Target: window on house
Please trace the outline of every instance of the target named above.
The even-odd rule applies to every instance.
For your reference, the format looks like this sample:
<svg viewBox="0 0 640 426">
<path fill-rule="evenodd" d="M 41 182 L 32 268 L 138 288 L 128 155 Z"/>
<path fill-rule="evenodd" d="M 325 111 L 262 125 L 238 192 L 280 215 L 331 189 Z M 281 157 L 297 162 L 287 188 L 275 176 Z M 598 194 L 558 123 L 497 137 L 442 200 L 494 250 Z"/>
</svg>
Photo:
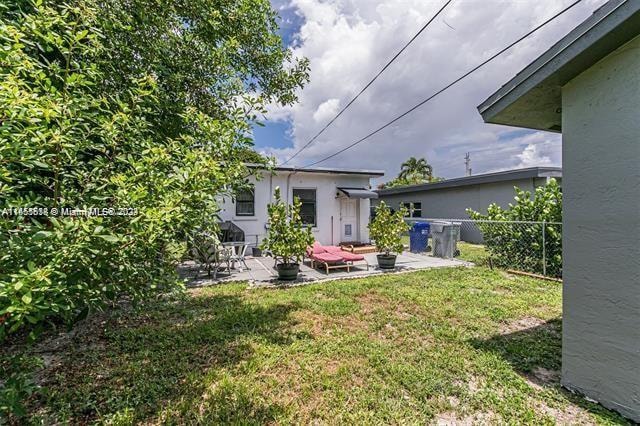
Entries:
<svg viewBox="0 0 640 426">
<path fill-rule="evenodd" d="M 406 209 L 405 216 L 406 217 L 411 217 L 411 203 L 406 202 L 402 202 L 404 203 L 400 203 L 402 204 L 400 205 Z"/>
<path fill-rule="evenodd" d="M 421 202 L 414 202 L 416 203 L 412 203 L 411 217 L 417 218 L 422 217 L 422 207 Z"/>
<path fill-rule="evenodd" d="M 236 200 L 235 204 L 236 208 L 236 216 L 255 216 L 255 195 L 253 189 L 243 189 L 245 190 L 238 191 L 236 195 Z"/>
<path fill-rule="evenodd" d="M 293 188 L 293 198 L 298 197 L 301 202 L 301 218 L 303 223 L 307 225 L 317 226 L 316 213 L 316 189 L 297 189 Z"/>
<path fill-rule="evenodd" d="M 406 209 L 407 213 L 404 217 L 414 217 L 412 218 L 422 217 L 422 206 L 421 202 L 404 202 L 400 205 Z"/>
</svg>

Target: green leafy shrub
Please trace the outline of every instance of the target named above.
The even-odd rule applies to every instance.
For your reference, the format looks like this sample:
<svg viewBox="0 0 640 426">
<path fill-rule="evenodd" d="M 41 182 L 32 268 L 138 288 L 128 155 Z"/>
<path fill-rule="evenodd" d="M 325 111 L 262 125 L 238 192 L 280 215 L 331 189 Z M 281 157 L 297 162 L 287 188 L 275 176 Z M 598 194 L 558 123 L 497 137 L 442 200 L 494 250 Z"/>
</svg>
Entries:
<svg viewBox="0 0 640 426">
<path fill-rule="evenodd" d="M 182 288 L 174 267 L 183 254 L 185 236 L 191 230 L 216 222 L 217 198 L 244 184 L 251 171 L 242 162 L 253 141 L 248 137 L 252 123 L 266 102 L 294 102 L 293 90 L 307 79 L 305 62 L 285 67 L 289 57 L 277 36 L 274 14 L 266 0 L 253 0 L 227 5 L 201 0 L 178 2 L 76 0 L 72 1 L 38 0 L 0 3 L 0 338 L 26 327 L 33 339 L 46 321 L 73 322 L 123 296 L 139 302 L 155 292 Z M 72 215 L 62 212 L 93 207 L 107 210 L 104 215 Z M 38 208 L 39 214 L 20 212 L 19 208 Z M 225 25 L 229 14 L 234 25 Z"/>
<path fill-rule="evenodd" d="M 0 360 L 0 424 L 3 418 L 15 421 L 17 419 L 24 417 L 27 413 L 23 402 L 38 390 L 38 386 L 34 380 L 34 370 L 42 366 L 42 361 L 38 358 L 19 355 L 14 355 Z"/>
<path fill-rule="evenodd" d="M 489 206 L 485 215 L 470 209 L 466 210 L 471 219 L 478 220 L 477 226 L 482 231 L 486 246 L 493 260 L 498 266 L 514 268 L 536 273 L 543 273 L 543 235 L 542 224 L 530 223 L 512 224 L 484 223 L 480 221 L 507 221 L 547 222 L 544 226 L 545 236 L 544 243 L 546 262 L 546 271 L 548 275 L 562 276 L 562 227 L 556 223 L 562 223 L 562 194 L 560 186 L 555 179 L 550 179 L 547 185 L 537 187 L 534 194 L 515 188 L 514 203 L 509 204 L 509 208 L 504 209 L 494 203 Z"/>
<path fill-rule="evenodd" d="M 391 253 L 401 253 L 403 249 L 402 238 L 402 234 L 406 233 L 410 227 L 403 219 L 407 214 L 407 210 L 403 207 L 393 213 L 383 200 L 379 204 L 375 209 L 375 217 L 369 225 L 371 239 L 375 242 L 377 249 L 387 255 Z"/>
<path fill-rule="evenodd" d="M 288 265 L 301 262 L 305 253 L 307 248 L 313 244 L 314 238 L 310 227 L 303 224 L 300 214 L 301 203 L 298 197 L 294 197 L 294 203 L 290 206 L 285 203 L 281 198 L 280 187 L 275 187 L 275 202 L 268 205 L 268 232 L 261 244 L 262 249 L 270 252 L 276 260 L 283 264 Z"/>
</svg>

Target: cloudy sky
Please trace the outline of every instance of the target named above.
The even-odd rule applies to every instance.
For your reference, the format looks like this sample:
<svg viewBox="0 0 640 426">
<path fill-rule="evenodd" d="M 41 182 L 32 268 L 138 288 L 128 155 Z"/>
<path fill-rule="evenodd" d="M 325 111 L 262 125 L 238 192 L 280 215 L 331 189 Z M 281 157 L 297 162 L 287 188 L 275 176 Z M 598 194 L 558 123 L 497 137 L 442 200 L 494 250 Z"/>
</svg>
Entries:
<svg viewBox="0 0 640 426">
<path fill-rule="evenodd" d="M 555 134 L 484 124 L 476 109 L 479 104 L 525 66 L 599 7 L 606 0 L 584 0 L 579 5 L 519 45 L 400 121 L 354 148 L 317 166 L 380 169 L 387 173 L 382 182 L 397 175 L 401 163 L 410 156 L 426 157 L 438 176 L 449 178 L 465 175 L 464 154 L 470 151 L 473 174 L 533 166 L 555 166 L 561 164 L 561 139 Z M 299 103 L 291 107 L 271 107 L 264 119 L 265 126 L 256 128 L 254 134 L 257 149 L 276 156 L 281 162 L 302 146 L 354 96 L 445 2 L 445 0 L 271 0 L 281 17 L 281 33 L 286 44 L 292 48 L 296 55 L 310 59 L 311 81 L 299 94 Z M 330 154 L 360 138 L 420 101 L 513 41 L 572 2 L 574 0 L 454 0 L 445 10 L 350 108 L 310 146 L 290 163 L 303 166 Z"/>
</svg>

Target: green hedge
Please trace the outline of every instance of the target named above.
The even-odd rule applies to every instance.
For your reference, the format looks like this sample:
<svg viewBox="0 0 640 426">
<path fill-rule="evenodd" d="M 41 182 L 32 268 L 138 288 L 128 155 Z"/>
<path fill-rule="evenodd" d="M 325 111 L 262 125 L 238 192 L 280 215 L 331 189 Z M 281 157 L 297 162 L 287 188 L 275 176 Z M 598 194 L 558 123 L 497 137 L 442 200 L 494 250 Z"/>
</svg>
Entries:
<svg viewBox="0 0 640 426">
<path fill-rule="evenodd" d="M 558 277 L 562 277 L 562 225 L 562 191 L 556 179 L 550 179 L 547 185 L 538 187 L 533 195 L 529 192 L 515 188 L 514 202 L 505 210 L 496 204 L 490 204 L 485 215 L 468 208 L 468 213 L 472 219 L 480 221 L 476 223 L 482 233 L 485 243 L 494 263 L 499 266 L 541 274 L 546 271 L 547 275 Z M 545 225 L 525 222 L 546 222 Z M 526 223 L 509 223 L 511 220 Z M 495 221 L 499 223 L 484 222 L 481 221 Z M 543 243 L 545 256 L 543 263 Z M 544 243 L 543 240 L 543 225 L 544 227 Z"/>
</svg>

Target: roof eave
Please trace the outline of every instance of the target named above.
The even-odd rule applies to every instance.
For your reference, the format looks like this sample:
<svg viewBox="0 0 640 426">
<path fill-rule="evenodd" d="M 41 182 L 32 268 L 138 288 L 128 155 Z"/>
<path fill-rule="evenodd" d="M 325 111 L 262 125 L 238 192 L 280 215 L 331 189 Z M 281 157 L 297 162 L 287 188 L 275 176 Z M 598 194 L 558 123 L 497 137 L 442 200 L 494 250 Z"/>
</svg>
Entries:
<svg viewBox="0 0 640 426">
<path fill-rule="evenodd" d="M 640 0 L 610 0 L 554 45 L 478 106 L 478 110 L 485 122 L 541 130 L 561 132 L 561 89 L 563 85 L 640 33 Z"/>
<path fill-rule="evenodd" d="M 346 175 L 356 175 L 372 177 L 372 178 L 384 176 L 384 171 L 380 170 L 354 169 L 343 169 L 321 168 L 299 168 L 292 166 L 277 166 L 270 169 L 275 171 L 297 173 L 301 172 L 306 173 L 331 174 Z M 252 163 L 246 163 L 247 167 L 251 168 L 269 170 L 269 168 L 265 167 L 264 165 Z"/>
<path fill-rule="evenodd" d="M 562 169 L 559 167 L 529 167 L 531 168 L 518 169 L 463 177 L 445 180 L 440 182 L 405 186 L 383 189 L 375 191 L 381 196 L 388 195 L 394 195 L 413 192 L 427 191 L 445 189 L 502 182 L 513 180 L 518 180 L 531 178 L 550 177 L 562 178 Z"/>
</svg>

